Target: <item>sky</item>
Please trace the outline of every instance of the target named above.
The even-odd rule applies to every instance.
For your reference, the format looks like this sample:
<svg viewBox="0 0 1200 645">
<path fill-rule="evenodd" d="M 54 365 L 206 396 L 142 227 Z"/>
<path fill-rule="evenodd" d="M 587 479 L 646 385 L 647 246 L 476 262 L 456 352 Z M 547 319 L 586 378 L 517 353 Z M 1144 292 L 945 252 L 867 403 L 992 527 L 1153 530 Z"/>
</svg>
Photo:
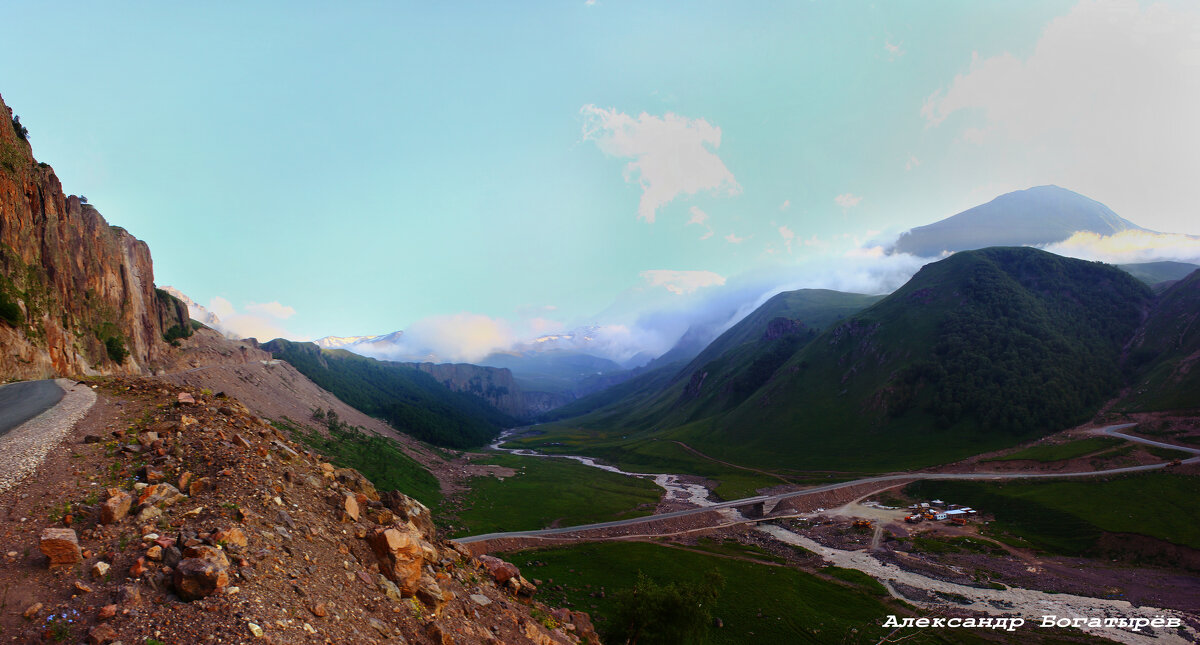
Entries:
<svg viewBox="0 0 1200 645">
<path fill-rule="evenodd" d="M 0 56 L 0 94 L 28 128 L 36 157 L 54 166 L 68 193 L 85 195 L 108 220 L 151 244 L 158 285 L 172 285 L 254 336 L 302 339 L 419 329 L 442 338 L 447 357 L 462 359 L 524 339 L 586 325 L 604 325 L 617 337 L 647 330 L 649 318 L 676 320 L 651 343 L 657 351 L 668 347 L 687 311 L 738 292 L 762 294 L 785 287 L 816 286 L 878 292 L 895 287 L 921 263 L 880 255 L 878 245 L 911 227 L 934 222 L 1012 190 L 1053 183 L 1092 197 L 1143 228 L 1200 235 L 1195 178 L 1200 164 L 1200 5 L 1129 0 L 1005 2 L 580 2 L 8 3 Z M 1077 254 L 1121 259 L 1111 240 L 1078 240 Z M 1172 238 L 1195 255 L 1194 239 Z"/>
</svg>

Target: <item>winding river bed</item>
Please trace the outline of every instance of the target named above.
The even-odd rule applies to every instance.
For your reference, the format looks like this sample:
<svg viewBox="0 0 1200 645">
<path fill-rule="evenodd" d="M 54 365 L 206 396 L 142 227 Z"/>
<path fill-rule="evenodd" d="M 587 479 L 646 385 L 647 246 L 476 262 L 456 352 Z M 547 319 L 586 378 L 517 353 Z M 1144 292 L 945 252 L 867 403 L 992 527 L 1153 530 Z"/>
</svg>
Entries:
<svg viewBox="0 0 1200 645">
<path fill-rule="evenodd" d="M 518 449 L 506 448 L 501 445 L 521 432 L 524 428 L 503 431 L 489 447 L 494 450 L 520 456 L 543 458 L 560 458 L 574 460 L 585 465 L 621 475 L 651 480 L 665 491 L 661 501 L 685 504 L 697 507 L 712 506 L 715 502 L 709 499 L 709 490 L 702 485 L 685 481 L 685 475 L 627 472 L 613 466 L 599 463 L 588 457 L 572 455 L 542 453 L 529 449 Z"/>
</svg>

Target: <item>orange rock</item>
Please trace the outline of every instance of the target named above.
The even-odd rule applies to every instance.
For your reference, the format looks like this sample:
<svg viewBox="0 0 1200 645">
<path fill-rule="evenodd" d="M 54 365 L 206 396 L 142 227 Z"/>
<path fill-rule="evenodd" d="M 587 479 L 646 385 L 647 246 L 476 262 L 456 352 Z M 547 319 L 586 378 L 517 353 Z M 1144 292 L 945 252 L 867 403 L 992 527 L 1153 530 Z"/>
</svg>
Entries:
<svg viewBox="0 0 1200 645">
<path fill-rule="evenodd" d="M 75 531 L 71 529 L 46 528 L 42 531 L 39 541 L 39 548 L 50 560 L 50 566 L 71 565 L 82 562 L 82 553 L 78 543 L 78 539 Z"/>
<path fill-rule="evenodd" d="M 130 566 L 129 573 L 131 577 L 138 578 L 145 574 L 148 569 L 144 557 L 139 557 L 135 563 Z"/>
<path fill-rule="evenodd" d="M 404 597 L 410 597 L 415 593 L 421 576 L 423 560 L 421 553 L 419 536 L 407 530 L 393 527 L 374 530 L 366 536 L 377 558 L 382 574 L 397 585 Z"/>
<path fill-rule="evenodd" d="M 188 489 L 188 494 L 191 496 L 195 496 L 212 488 L 212 480 L 208 477 L 202 477 L 190 482 Z"/>
<path fill-rule="evenodd" d="M 233 528 L 218 530 L 210 538 L 215 542 L 238 547 L 246 547 L 248 543 L 247 538 L 243 531 L 237 527 L 231 527 Z"/>
<path fill-rule="evenodd" d="M 353 495 L 348 494 L 344 496 L 343 507 L 346 516 L 348 516 L 353 521 L 357 522 L 360 516 L 359 505 Z"/>
</svg>

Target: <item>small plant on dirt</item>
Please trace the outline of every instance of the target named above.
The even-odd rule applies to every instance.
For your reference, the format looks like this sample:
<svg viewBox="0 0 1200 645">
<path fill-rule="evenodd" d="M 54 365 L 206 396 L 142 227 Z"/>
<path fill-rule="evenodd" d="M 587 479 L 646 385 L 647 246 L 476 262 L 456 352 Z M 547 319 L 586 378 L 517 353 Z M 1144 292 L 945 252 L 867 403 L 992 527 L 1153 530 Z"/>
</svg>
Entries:
<svg viewBox="0 0 1200 645">
<path fill-rule="evenodd" d="M 415 617 L 419 620 L 423 620 L 425 611 L 423 604 L 414 596 L 409 599 L 410 609 Z"/>
<path fill-rule="evenodd" d="M 93 506 L 99 502 L 99 491 L 94 490 L 84 497 L 83 501 L 84 505 Z"/>
<path fill-rule="evenodd" d="M 54 506 L 48 514 L 48 518 L 52 523 L 56 523 L 62 520 L 67 515 L 71 513 L 72 509 L 72 504 L 68 501 L 56 506 Z"/>
<path fill-rule="evenodd" d="M 73 624 L 79 616 L 77 610 L 67 610 L 59 614 L 51 614 L 46 619 L 45 629 L 44 633 L 47 638 L 55 642 L 64 642 L 73 639 Z"/>
<path fill-rule="evenodd" d="M 530 615 L 548 629 L 556 629 L 558 626 L 558 622 L 551 616 L 539 608 L 535 607 L 530 609 Z"/>
<path fill-rule="evenodd" d="M 163 641 L 153 638 L 146 638 L 144 645 L 166 645 Z"/>
<path fill-rule="evenodd" d="M 130 536 L 123 533 L 120 537 L 118 541 L 117 547 L 119 551 L 123 552 L 129 544 L 130 540 Z"/>
</svg>

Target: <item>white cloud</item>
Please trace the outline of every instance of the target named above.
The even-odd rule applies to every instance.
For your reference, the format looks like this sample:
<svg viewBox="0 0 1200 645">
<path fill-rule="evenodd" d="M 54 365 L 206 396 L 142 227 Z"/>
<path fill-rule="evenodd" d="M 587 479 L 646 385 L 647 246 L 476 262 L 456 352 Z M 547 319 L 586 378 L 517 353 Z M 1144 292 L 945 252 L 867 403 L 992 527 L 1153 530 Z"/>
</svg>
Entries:
<svg viewBox="0 0 1200 645">
<path fill-rule="evenodd" d="M 732 244 L 740 244 L 746 241 L 750 237 L 739 237 L 734 233 L 730 233 L 723 237 L 728 242 Z"/>
<path fill-rule="evenodd" d="M 677 295 L 682 295 L 692 293 L 704 287 L 725 285 L 725 277 L 710 271 L 646 270 L 639 274 L 651 287 L 660 286 Z"/>
<path fill-rule="evenodd" d="M 886 40 L 884 46 L 886 53 L 887 51 L 889 61 L 893 61 L 904 55 L 905 52 L 902 48 L 902 43 L 894 44 Z"/>
<path fill-rule="evenodd" d="M 297 313 L 293 307 L 280 304 L 277 300 L 267 303 L 248 303 L 245 308 L 248 311 L 270 317 L 280 319 L 286 319 Z"/>
<path fill-rule="evenodd" d="M 1200 232 L 1200 218 L 1195 218 L 1195 172 L 1200 163 L 1200 55 L 1200 5 L 1139 4 L 1136 0 L 1083 0 L 1068 13 L 1048 23 L 1032 53 L 1024 59 L 1007 52 L 986 58 L 975 53 L 967 71 L 927 98 L 921 110 L 928 127 L 955 127 L 959 141 L 981 147 L 977 152 L 962 151 L 962 158 L 950 157 L 951 162 L 1018 185 L 1057 183 L 1102 201 L 1124 217 L 1151 228 Z"/>
<path fill-rule="evenodd" d="M 778 230 L 781 236 L 783 237 L 788 254 L 792 251 L 792 244 L 795 237 L 795 233 L 785 225 L 781 225 Z"/>
<path fill-rule="evenodd" d="M 189 315 L 204 322 L 229 338 L 255 338 L 263 342 L 276 338 L 286 338 L 294 340 L 304 340 L 304 338 L 291 333 L 280 322 L 296 313 L 294 308 L 275 302 L 262 304 L 248 303 L 241 312 L 228 300 L 217 295 L 211 299 L 207 308 L 189 305 Z"/>
<path fill-rule="evenodd" d="M 690 209 L 692 215 L 687 224 L 688 225 L 700 225 L 707 231 L 698 239 L 705 240 L 713 236 L 714 232 L 711 226 L 707 223 L 709 218 L 707 213 L 693 205 Z"/>
<path fill-rule="evenodd" d="M 416 322 L 404 331 L 405 352 L 411 355 L 431 355 L 443 360 L 458 361 L 476 361 L 495 351 L 508 348 L 517 340 L 507 321 L 479 314 L 463 313 L 427 317 Z"/>
<path fill-rule="evenodd" d="M 788 209 L 790 206 L 790 199 L 788 199 L 781 203 L 779 207 L 779 211 L 784 211 Z"/>
<path fill-rule="evenodd" d="M 1196 263 L 1200 261 L 1200 237 L 1176 234 L 1164 234 L 1146 231 L 1128 230 L 1109 236 L 1104 236 L 1090 232 L 1078 232 L 1065 241 L 1047 246 L 1046 250 L 1058 254 L 1088 260 L 1096 260 L 1111 263 L 1135 263 L 1167 260 Z"/>
<path fill-rule="evenodd" d="M 611 156 L 633 159 L 625 167 L 626 182 L 638 181 L 643 191 L 638 210 L 638 217 L 654 223 L 657 210 L 681 195 L 691 196 L 705 190 L 734 196 L 742 190 L 732 174 L 715 152 L 720 146 L 722 130 L 703 119 L 691 119 L 668 112 L 661 117 L 642 113 L 636 118 L 623 113 L 589 104 L 580 109 L 584 119 L 583 140 L 595 141 L 600 150 Z"/>
<path fill-rule="evenodd" d="M 850 193 L 846 193 L 836 196 L 834 200 L 837 205 L 844 209 L 848 209 L 858 205 L 863 199 L 863 197 L 854 195 Z"/>
<path fill-rule="evenodd" d="M 906 171 L 910 171 L 920 166 L 921 164 L 920 160 L 914 156 L 910 156 L 908 160 L 906 161 L 904 166 Z"/>
</svg>

